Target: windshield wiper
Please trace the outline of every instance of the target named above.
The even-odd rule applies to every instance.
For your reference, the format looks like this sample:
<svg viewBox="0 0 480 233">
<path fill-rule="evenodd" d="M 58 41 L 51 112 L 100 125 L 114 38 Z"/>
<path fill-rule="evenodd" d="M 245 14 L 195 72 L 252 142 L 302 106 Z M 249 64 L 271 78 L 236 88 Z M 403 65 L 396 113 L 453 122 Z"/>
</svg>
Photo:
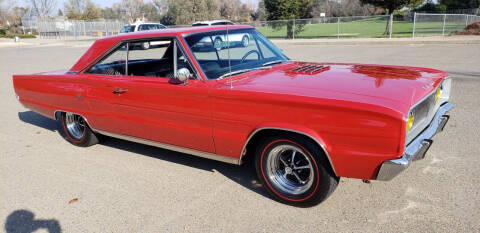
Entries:
<svg viewBox="0 0 480 233">
<path fill-rule="evenodd" d="M 257 68 L 244 69 L 240 70 L 234 71 L 224 74 L 217 78 L 217 79 L 221 79 L 225 77 L 236 75 L 243 73 L 244 73 L 256 70 L 270 68 L 268 67 L 259 67 Z"/>
<path fill-rule="evenodd" d="M 288 61 L 286 60 L 275 60 L 273 61 L 267 62 L 262 65 L 263 66 L 268 66 L 276 64 L 278 64 Z"/>
</svg>

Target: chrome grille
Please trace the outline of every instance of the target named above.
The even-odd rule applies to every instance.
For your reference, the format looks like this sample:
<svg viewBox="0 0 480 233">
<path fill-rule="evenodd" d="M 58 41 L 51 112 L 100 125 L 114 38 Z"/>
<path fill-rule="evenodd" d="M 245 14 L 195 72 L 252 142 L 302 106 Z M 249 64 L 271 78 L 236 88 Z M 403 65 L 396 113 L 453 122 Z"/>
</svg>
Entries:
<svg viewBox="0 0 480 233">
<path fill-rule="evenodd" d="M 425 99 L 414 108 L 414 120 L 413 127 L 411 128 L 415 128 L 424 121 L 428 120 L 430 113 L 433 109 L 435 106 L 435 96 L 436 95 L 432 94 L 430 96 Z"/>
<path fill-rule="evenodd" d="M 441 84 L 437 87 L 429 94 L 412 107 L 409 112 L 406 116 L 408 117 L 410 113 L 413 113 L 414 117 L 413 125 L 411 129 L 406 131 L 405 140 L 405 147 L 426 128 L 429 126 L 441 105 L 448 101 L 450 95 L 451 89 L 451 79 L 452 78 L 448 77 L 443 80 Z M 441 88 L 441 92 L 438 101 L 436 101 L 437 88 Z"/>
</svg>

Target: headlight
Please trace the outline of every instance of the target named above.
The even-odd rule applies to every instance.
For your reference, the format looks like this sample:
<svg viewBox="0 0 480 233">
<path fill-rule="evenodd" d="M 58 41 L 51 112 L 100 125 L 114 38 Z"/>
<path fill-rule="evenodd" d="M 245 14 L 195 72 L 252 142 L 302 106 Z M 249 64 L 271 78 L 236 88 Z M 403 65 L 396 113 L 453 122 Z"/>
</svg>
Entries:
<svg viewBox="0 0 480 233">
<path fill-rule="evenodd" d="M 407 122 L 407 131 L 410 131 L 411 127 L 412 128 L 414 121 L 414 113 L 415 112 L 411 111 L 408 117 Z"/>
</svg>

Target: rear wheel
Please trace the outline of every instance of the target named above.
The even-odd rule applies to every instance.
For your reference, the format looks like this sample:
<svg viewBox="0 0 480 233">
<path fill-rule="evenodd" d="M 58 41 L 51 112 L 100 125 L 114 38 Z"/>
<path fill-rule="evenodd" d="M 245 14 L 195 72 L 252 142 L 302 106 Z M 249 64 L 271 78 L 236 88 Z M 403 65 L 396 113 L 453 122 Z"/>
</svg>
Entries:
<svg viewBox="0 0 480 233">
<path fill-rule="evenodd" d="M 214 39 L 214 48 L 219 51 L 220 49 L 221 51 L 222 47 L 223 42 L 221 38 L 219 37 L 218 37 Z"/>
<path fill-rule="evenodd" d="M 339 178 L 335 176 L 331 170 L 323 152 L 317 145 L 301 136 L 291 135 L 287 135 L 282 137 L 270 137 L 263 140 L 257 147 L 255 165 L 257 174 L 263 185 L 271 195 L 281 202 L 291 205 L 303 207 L 313 206 L 325 200 L 335 189 L 338 183 Z"/>
<path fill-rule="evenodd" d="M 143 42 L 141 45 L 142 49 L 145 50 L 146 50 L 150 48 L 150 42 Z"/>
<path fill-rule="evenodd" d="M 85 147 L 93 145 L 98 143 L 98 139 L 96 135 L 92 131 L 89 127 L 85 119 L 80 115 L 72 113 L 67 112 L 67 113 L 63 112 L 61 116 L 62 127 L 68 141 L 77 146 Z"/>
<path fill-rule="evenodd" d="M 249 45 L 250 41 L 250 39 L 248 35 L 244 35 L 242 39 L 242 45 L 243 47 L 247 47 Z"/>
</svg>

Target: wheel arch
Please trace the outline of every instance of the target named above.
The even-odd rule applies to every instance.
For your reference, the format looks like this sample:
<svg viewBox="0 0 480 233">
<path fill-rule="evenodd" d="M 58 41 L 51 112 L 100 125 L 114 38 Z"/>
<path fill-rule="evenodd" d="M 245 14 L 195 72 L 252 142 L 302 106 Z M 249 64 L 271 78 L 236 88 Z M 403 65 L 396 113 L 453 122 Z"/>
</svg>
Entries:
<svg viewBox="0 0 480 233">
<path fill-rule="evenodd" d="M 239 163 L 243 163 L 243 161 L 252 156 L 251 153 L 247 153 L 250 151 L 254 151 L 254 148 L 259 141 L 264 137 L 270 135 L 275 135 L 276 133 L 291 134 L 299 135 L 311 141 L 315 144 L 319 146 L 324 153 L 325 157 L 326 157 L 331 169 L 335 176 L 337 176 L 335 169 L 327 149 L 327 146 L 320 136 L 316 132 L 312 130 L 301 127 L 287 126 L 262 126 L 257 128 L 250 134 L 245 143 L 240 156 Z"/>
<path fill-rule="evenodd" d="M 62 113 L 66 113 L 71 111 L 59 110 L 55 110 L 54 113 L 54 118 L 55 120 L 59 120 L 61 119 L 61 115 Z M 88 119 L 82 114 L 80 114 L 76 112 L 71 112 L 72 113 L 73 113 L 82 117 L 85 121 L 87 125 L 91 130 L 95 132 L 96 130 L 93 129 L 88 121 Z"/>
</svg>

